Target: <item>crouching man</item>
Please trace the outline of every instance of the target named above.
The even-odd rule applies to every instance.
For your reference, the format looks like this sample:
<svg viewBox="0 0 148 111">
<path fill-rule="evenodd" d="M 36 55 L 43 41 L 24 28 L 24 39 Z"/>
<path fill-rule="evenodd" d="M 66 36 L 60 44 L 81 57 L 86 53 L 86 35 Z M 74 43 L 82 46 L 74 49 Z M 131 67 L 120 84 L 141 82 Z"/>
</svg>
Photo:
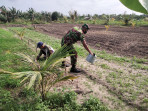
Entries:
<svg viewBox="0 0 148 111">
<path fill-rule="evenodd" d="M 46 45 L 42 42 L 38 42 L 37 44 L 37 48 L 41 49 L 40 50 L 40 51 L 37 57 L 36 56 L 36 60 L 39 60 L 42 54 L 44 54 L 44 55 L 43 59 L 46 60 L 53 52 L 54 54 L 54 49 L 50 46 Z"/>
</svg>

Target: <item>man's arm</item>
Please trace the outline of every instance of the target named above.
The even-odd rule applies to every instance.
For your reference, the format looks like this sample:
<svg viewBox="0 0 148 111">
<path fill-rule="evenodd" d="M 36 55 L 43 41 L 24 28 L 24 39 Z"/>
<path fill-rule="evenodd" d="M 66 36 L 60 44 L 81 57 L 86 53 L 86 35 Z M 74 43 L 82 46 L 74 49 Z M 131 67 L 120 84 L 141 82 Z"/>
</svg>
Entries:
<svg viewBox="0 0 148 111">
<path fill-rule="evenodd" d="M 49 50 L 50 52 L 51 55 L 54 51 L 53 50 Z"/>
<path fill-rule="evenodd" d="M 42 51 L 40 49 L 40 52 L 36 58 L 36 60 L 39 60 L 40 56 L 42 55 Z"/>
<path fill-rule="evenodd" d="M 92 55 L 94 54 L 89 50 L 89 49 L 87 45 L 85 40 L 83 40 L 82 43 L 85 49 Z"/>
</svg>

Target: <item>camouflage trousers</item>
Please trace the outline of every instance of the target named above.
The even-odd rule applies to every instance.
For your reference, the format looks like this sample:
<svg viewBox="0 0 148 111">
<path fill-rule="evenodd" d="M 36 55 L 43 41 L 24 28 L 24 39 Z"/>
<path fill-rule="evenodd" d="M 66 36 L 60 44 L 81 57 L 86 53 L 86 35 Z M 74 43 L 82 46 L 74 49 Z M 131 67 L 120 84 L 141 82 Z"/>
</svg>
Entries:
<svg viewBox="0 0 148 111">
<path fill-rule="evenodd" d="M 73 45 L 67 45 L 71 48 L 68 50 L 74 50 L 68 54 L 72 54 L 74 55 L 70 56 L 71 60 L 71 64 L 72 66 L 76 66 L 77 60 L 77 52 L 74 47 Z M 63 46 L 63 45 L 62 44 L 62 46 Z"/>
</svg>

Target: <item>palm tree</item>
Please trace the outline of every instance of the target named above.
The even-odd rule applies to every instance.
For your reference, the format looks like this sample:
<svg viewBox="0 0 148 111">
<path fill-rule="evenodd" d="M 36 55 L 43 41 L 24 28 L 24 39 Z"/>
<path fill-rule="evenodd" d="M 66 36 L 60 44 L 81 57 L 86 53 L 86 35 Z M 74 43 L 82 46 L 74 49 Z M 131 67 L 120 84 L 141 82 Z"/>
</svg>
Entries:
<svg viewBox="0 0 148 111">
<path fill-rule="evenodd" d="M 74 79 L 78 77 L 71 75 L 67 76 L 63 76 L 63 74 L 57 67 L 57 63 L 60 62 L 63 57 L 66 57 L 71 55 L 68 53 L 74 50 L 68 51 L 69 49 L 70 48 L 65 45 L 57 50 L 41 65 L 33 60 L 32 60 L 30 56 L 23 54 L 16 54 L 26 59 L 27 63 L 28 61 L 32 67 L 32 71 L 18 72 L 13 73 L 8 71 L 3 71 L 5 70 L 0 69 L 0 74 L 11 74 L 13 78 L 21 79 L 21 83 L 23 84 L 27 84 L 27 88 L 28 90 L 34 86 L 36 90 L 37 89 L 41 89 L 40 94 L 41 92 L 42 98 L 43 101 L 45 98 L 46 93 L 52 86 L 58 82 L 63 81 L 70 79 Z"/>
<path fill-rule="evenodd" d="M 18 18 L 22 18 L 23 16 L 23 12 L 19 10 L 17 10 L 16 15 L 16 20 Z"/>
<path fill-rule="evenodd" d="M 1 6 L 0 8 L 1 10 L 1 14 L 5 16 L 6 18 L 7 14 L 7 10 L 5 6 Z"/>
</svg>

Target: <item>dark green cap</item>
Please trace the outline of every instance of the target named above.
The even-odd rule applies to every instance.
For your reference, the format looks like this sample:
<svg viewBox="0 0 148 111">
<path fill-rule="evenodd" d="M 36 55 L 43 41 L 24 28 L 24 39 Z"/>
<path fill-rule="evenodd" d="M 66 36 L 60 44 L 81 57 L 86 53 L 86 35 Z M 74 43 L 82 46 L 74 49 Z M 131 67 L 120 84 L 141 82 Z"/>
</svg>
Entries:
<svg viewBox="0 0 148 111">
<path fill-rule="evenodd" d="M 89 29 L 89 26 L 86 24 L 82 25 L 83 28 Z"/>
</svg>

